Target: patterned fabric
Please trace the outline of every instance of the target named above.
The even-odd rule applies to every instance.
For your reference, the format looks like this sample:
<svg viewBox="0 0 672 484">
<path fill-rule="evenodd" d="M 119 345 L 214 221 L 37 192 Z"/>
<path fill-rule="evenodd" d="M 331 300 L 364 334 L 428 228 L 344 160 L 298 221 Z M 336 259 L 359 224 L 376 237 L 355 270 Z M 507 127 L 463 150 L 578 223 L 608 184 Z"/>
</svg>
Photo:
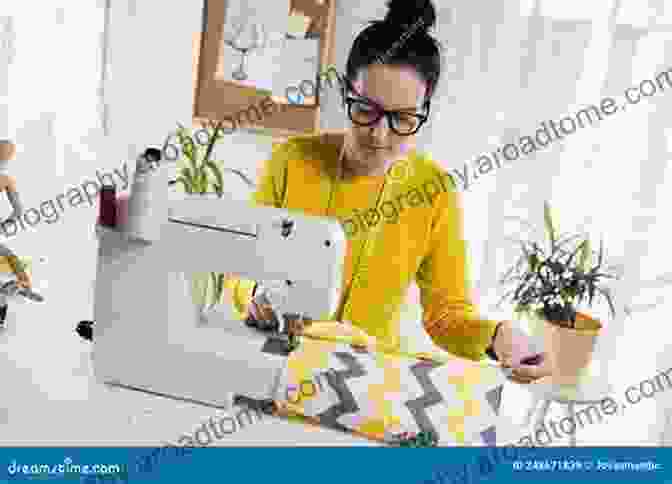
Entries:
<svg viewBox="0 0 672 484">
<path fill-rule="evenodd" d="M 451 359 L 444 362 L 430 361 L 396 353 L 372 352 L 354 349 L 351 345 L 338 342 L 303 338 L 301 346 L 289 355 L 285 374 L 274 398 L 291 415 L 315 424 L 360 435 L 376 441 L 394 443 L 398 434 L 430 432 L 438 437 L 438 445 L 496 445 L 496 426 L 505 376 L 497 368 L 462 359 Z"/>
</svg>

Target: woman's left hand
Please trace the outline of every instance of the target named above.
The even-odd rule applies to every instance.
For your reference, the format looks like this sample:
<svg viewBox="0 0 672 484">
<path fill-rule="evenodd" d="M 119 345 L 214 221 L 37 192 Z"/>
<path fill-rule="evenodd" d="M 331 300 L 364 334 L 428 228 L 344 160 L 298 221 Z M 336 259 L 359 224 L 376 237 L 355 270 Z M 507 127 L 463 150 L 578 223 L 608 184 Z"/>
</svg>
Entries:
<svg viewBox="0 0 672 484">
<path fill-rule="evenodd" d="M 32 285 L 32 283 L 30 277 L 27 272 L 21 272 L 17 274 L 17 284 L 21 287 L 25 288 L 26 289 L 31 289 Z"/>
<path fill-rule="evenodd" d="M 550 369 L 548 365 L 548 360 L 545 355 L 534 351 L 534 346 L 530 337 L 524 332 L 510 321 L 504 321 L 500 326 L 495 339 L 493 346 L 496 355 L 504 368 L 510 368 L 511 372 L 510 379 L 518 383 L 530 383 L 540 378 L 550 375 Z M 538 355 L 537 361 L 528 362 L 527 359 L 533 355 Z"/>
</svg>

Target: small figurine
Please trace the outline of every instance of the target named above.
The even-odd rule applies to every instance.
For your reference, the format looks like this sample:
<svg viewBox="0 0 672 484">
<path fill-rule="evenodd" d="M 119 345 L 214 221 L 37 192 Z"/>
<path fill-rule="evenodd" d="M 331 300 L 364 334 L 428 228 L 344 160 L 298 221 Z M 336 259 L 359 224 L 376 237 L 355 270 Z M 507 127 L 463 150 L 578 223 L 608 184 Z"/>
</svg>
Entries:
<svg viewBox="0 0 672 484">
<path fill-rule="evenodd" d="M 4 224 L 11 220 L 15 221 L 23 214 L 23 208 L 21 204 L 16 186 L 16 180 L 8 174 L 8 166 L 10 161 L 14 159 L 16 152 L 16 147 L 10 140 L 0 140 L 0 191 L 4 191 L 13 209 L 12 213 L 8 218 L 0 223 L 4 228 Z"/>
<path fill-rule="evenodd" d="M 6 246 L 0 244 L 0 257 L 4 257 L 17 279 L 3 284 L 0 288 L 0 328 L 4 327 L 8 308 L 7 297 L 19 295 L 31 300 L 41 302 L 44 298 L 32 291 L 32 283 L 29 276 L 19 258 Z M 8 140 L 0 140 L 0 191 L 4 191 L 13 209 L 11 215 L 2 224 L 10 220 L 15 220 L 22 215 L 23 211 L 19 198 L 15 179 L 8 174 L 8 166 L 10 161 L 14 159 L 16 149 L 15 144 Z"/>
</svg>

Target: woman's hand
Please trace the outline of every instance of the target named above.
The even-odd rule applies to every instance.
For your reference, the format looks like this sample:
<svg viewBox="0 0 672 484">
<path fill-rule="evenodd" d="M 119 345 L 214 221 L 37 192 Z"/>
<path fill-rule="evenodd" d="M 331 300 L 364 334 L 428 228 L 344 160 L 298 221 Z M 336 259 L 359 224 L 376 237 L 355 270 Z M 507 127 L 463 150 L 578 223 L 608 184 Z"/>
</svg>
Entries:
<svg viewBox="0 0 672 484">
<path fill-rule="evenodd" d="M 540 378 L 550 375 L 550 369 L 548 365 L 548 360 L 543 353 L 534 352 L 533 344 L 530 337 L 510 321 L 503 321 L 497 332 L 493 346 L 496 355 L 504 368 L 510 368 L 512 372 L 510 376 L 511 380 L 518 383 L 530 383 Z"/>
<path fill-rule="evenodd" d="M 30 277 L 27 272 L 23 271 L 24 272 L 19 272 L 17 275 L 17 285 L 26 289 L 31 289 L 32 285 L 32 283 Z"/>
<path fill-rule="evenodd" d="M 270 305 L 258 302 L 253 299 L 249 305 L 247 311 L 247 324 L 259 328 L 259 322 L 267 322 L 261 326 L 267 329 L 276 326 L 271 322 L 276 321 L 276 317 L 272 307 Z M 311 324 L 311 320 L 298 317 L 292 317 L 285 314 L 283 323 L 287 325 L 285 329 L 288 334 L 301 335 L 306 327 Z"/>
<path fill-rule="evenodd" d="M 270 330 L 274 331 L 279 331 L 279 324 L 275 324 L 275 317 L 273 309 L 270 305 L 256 302 L 253 299 L 248 306 L 246 324 L 260 330 L 266 331 Z"/>
</svg>

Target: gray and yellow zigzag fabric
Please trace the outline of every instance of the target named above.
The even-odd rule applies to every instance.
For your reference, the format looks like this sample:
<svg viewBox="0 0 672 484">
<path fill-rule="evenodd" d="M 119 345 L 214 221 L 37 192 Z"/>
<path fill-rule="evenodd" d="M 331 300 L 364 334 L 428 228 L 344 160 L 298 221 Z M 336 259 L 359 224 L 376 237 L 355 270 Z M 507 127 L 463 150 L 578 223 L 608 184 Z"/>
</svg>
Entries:
<svg viewBox="0 0 672 484">
<path fill-rule="evenodd" d="M 496 429 L 505 377 L 499 369 L 481 363 L 458 359 L 452 359 L 442 362 L 426 360 L 405 355 L 354 349 L 350 344 L 305 338 L 300 347 L 288 356 L 286 370 L 274 398 L 291 409 L 291 414 L 317 425 L 362 435 L 375 441 L 390 442 L 401 433 L 433 432 L 438 438 L 438 445 L 496 445 Z"/>
</svg>

